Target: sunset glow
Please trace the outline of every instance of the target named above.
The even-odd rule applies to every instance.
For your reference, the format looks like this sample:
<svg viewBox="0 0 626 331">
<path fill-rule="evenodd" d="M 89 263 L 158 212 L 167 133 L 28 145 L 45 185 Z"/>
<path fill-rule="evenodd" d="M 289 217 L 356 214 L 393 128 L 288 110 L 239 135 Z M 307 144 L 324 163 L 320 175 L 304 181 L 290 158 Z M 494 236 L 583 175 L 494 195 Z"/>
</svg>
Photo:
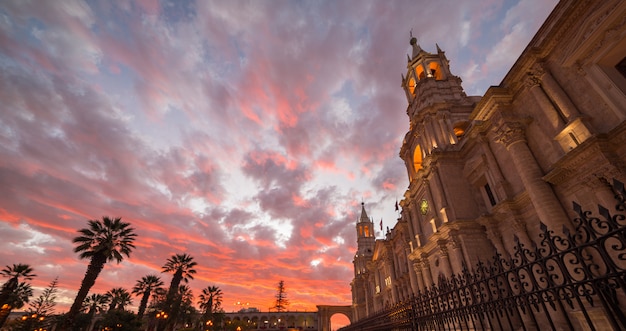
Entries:
<svg viewBox="0 0 626 331">
<path fill-rule="evenodd" d="M 557 2 L 552 0 L 480 1 L 158 1 L 33 1 L 11 0 L 0 3 L 0 268 L 17 262 L 31 265 L 37 277 L 32 280 L 36 297 L 57 275 L 59 281 L 58 312 L 69 310 L 89 262 L 74 254 L 72 240 L 91 218 L 120 217 L 137 230 L 136 249 L 121 264 L 107 263 L 91 292 L 101 294 L 114 287 L 130 288 L 146 274 L 159 274 L 167 285 L 172 275 L 160 274 L 162 265 L 174 254 L 187 253 L 197 261 L 197 274 L 189 284 L 197 298 L 200 289 L 215 285 L 223 291 L 225 311 L 239 310 L 241 302 L 264 311 L 273 305 L 278 281 L 284 280 L 290 310 L 316 310 L 316 305 L 350 305 L 357 222 L 363 201 L 376 226 L 376 237 L 383 237 L 379 224 L 392 228 L 398 216 L 394 205 L 403 197 L 409 181 L 404 164 L 398 155 L 402 140 L 409 127 L 406 96 L 401 86 L 401 73 L 405 73 L 410 30 L 424 50 L 436 52 L 436 42 L 450 60 L 452 73 L 461 77 L 467 94 L 483 94 L 489 85 L 497 85 Z M 415 155 L 415 168 L 421 167 L 421 155 Z M 138 306 L 140 298 L 134 298 L 132 310 Z"/>
</svg>

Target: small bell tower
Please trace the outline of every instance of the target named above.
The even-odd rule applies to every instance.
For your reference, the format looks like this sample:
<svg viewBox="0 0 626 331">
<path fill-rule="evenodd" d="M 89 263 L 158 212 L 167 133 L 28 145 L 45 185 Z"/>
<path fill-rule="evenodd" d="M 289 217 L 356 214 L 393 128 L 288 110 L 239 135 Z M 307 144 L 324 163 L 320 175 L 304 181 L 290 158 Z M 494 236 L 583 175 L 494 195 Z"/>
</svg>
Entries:
<svg viewBox="0 0 626 331">
<path fill-rule="evenodd" d="M 374 230 L 374 224 L 369 218 L 365 210 L 363 201 L 361 204 L 362 207 L 361 214 L 356 224 L 357 236 L 357 250 L 355 254 L 353 262 L 354 268 L 354 278 L 352 282 L 351 281 L 353 317 L 356 321 L 368 315 L 368 304 L 372 303 L 367 301 L 370 294 L 370 274 L 367 268 L 367 264 L 372 260 L 376 240 Z"/>
<path fill-rule="evenodd" d="M 436 53 L 431 53 L 423 50 L 418 43 L 416 38 L 411 35 L 410 44 L 412 48 L 411 56 L 407 55 L 407 73 L 402 75 L 402 86 L 404 90 L 409 104 L 406 111 L 409 118 L 409 131 L 406 136 L 399 156 L 405 161 L 410 182 L 417 178 L 419 171 L 423 169 L 426 159 L 436 152 L 456 151 L 460 139 L 469 123 L 469 115 L 473 109 L 473 104 L 478 101 L 480 97 L 468 97 L 461 86 L 462 79 L 451 73 L 449 63 L 444 51 L 436 43 Z"/>
<path fill-rule="evenodd" d="M 364 203 L 362 202 L 362 206 L 361 215 L 356 224 L 357 236 L 357 251 L 354 260 L 355 276 L 366 271 L 366 265 L 372 258 L 375 242 L 374 224 L 368 217 L 364 207 Z"/>
</svg>

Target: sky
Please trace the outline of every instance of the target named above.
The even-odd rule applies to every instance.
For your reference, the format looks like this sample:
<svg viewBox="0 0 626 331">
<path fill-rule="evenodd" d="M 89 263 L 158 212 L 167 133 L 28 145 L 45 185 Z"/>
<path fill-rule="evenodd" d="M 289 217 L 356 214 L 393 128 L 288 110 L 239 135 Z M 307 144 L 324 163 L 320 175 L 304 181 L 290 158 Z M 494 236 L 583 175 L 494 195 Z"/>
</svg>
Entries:
<svg viewBox="0 0 626 331">
<path fill-rule="evenodd" d="M 452 73 L 462 78 L 467 95 L 479 95 L 500 82 L 556 4 L 556 0 L 415 1 L 344 0 L 332 1 L 171 1 L 165 0 L 111 1 L 67 1 L 3 0 L 0 9 L 0 266 L 28 263 L 37 275 L 32 281 L 36 296 L 57 276 L 59 283 L 58 313 L 68 311 L 90 261 L 78 259 L 72 240 L 89 220 L 110 216 L 129 222 L 137 234 L 135 250 L 122 263 L 108 262 L 90 293 L 103 293 L 116 286 L 131 289 L 142 276 L 157 273 L 168 286 L 172 274 L 161 274 L 161 268 L 173 254 L 187 253 L 195 258 L 197 273 L 189 285 L 197 296 L 206 286 L 218 286 L 223 292 L 223 308 L 228 312 L 238 310 L 241 302 L 265 311 L 275 303 L 276 286 L 283 279 L 290 310 L 316 311 L 316 305 L 350 305 L 356 237 L 355 225 L 363 202 L 382 239 L 379 224 L 392 228 L 399 216 L 394 207 L 408 187 L 407 171 L 398 155 L 404 135 L 408 131 L 407 102 L 401 83 L 401 74 L 406 74 L 411 32 L 425 51 L 436 52 L 436 43 L 447 53 Z"/>
</svg>

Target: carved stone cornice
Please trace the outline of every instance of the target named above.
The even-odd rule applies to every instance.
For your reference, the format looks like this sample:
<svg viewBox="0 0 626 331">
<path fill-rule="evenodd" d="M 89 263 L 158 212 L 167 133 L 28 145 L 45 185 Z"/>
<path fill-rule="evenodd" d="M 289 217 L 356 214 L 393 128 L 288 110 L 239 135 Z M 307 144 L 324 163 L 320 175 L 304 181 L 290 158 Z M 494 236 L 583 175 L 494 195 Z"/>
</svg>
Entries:
<svg viewBox="0 0 626 331">
<path fill-rule="evenodd" d="M 508 89 L 496 86 L 492 86 L 487 90 L 485 94 L 481 99 L 479 103 L 475 106 L 474 111 L 470 115 L 469 119 L 473 121 L 486 121 L 490 119 L 495 112 L 502 111 L 502 108 L 507 108 L 511 105 L 512 97 Z"/>
<path fill-rule="evenodd" d="M 619 30 L 623 28 L 626 24 L 626 16 L 622 15 L 621 20 L 618 21 L 609 26 L 602 34 L 601 38 L 597 38 L 598 41 L 590 47 L 587 50 L 583 55 L 576 58 L 576 62 L 577 66 L 581 67 L 594 61 L 593 57 L 601 53 L 600 49 L 609 43 L 618 39 L 619 35 L 620 35 Z M 619 13 L 615 13 L 615 9 L 620 3 L 620 1 L 616 1 L 611 7 L 606 8 L 599 16 L 595 18 L 593 22 L 585 28 L 585 33 L 580 40 L 572 45 L 581 45 L 585 43 L 594 32 L 596 32 L 597 27 L 603 23 L 611 14 L 615 14 L 619 15 Z"/>
<path fill-rule="evenodd" d="M 542 177 L 544 180 L 555 185 L 559 185 L 573 178 L 578 177 L 578 174 L 582 171 L 587 171 L 590 166 L 597 168 L 600 164 L 597 162 L 599 161 L 598 156 L 603 154 L 601 145 L 605 143 L 605 141 L 596 136 L 589 139 L 575 149 L 566 154 L 553 165 L 552 170 Z"/>
</svg>

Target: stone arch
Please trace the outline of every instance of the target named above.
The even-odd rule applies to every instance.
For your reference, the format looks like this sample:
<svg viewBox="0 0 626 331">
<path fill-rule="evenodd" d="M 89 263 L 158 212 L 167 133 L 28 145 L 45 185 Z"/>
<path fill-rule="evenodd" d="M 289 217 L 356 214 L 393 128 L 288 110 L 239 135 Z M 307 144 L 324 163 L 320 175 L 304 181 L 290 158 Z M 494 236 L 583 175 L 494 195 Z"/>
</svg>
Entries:
<svg viewBox="0 0 626 331">
<path fill-rule="evenodd" d="M 319 319 L 318 320 L 319 325 L 318 327 L 318 331 L 330 331 L 330 320 L 333 315 L 337 313 L 340 313 L 344 315 L 349 319 L 350 323 L 354 323 L 351 306 L 341 306 L 321 305 L 317 305 Z"/>
</svg>

